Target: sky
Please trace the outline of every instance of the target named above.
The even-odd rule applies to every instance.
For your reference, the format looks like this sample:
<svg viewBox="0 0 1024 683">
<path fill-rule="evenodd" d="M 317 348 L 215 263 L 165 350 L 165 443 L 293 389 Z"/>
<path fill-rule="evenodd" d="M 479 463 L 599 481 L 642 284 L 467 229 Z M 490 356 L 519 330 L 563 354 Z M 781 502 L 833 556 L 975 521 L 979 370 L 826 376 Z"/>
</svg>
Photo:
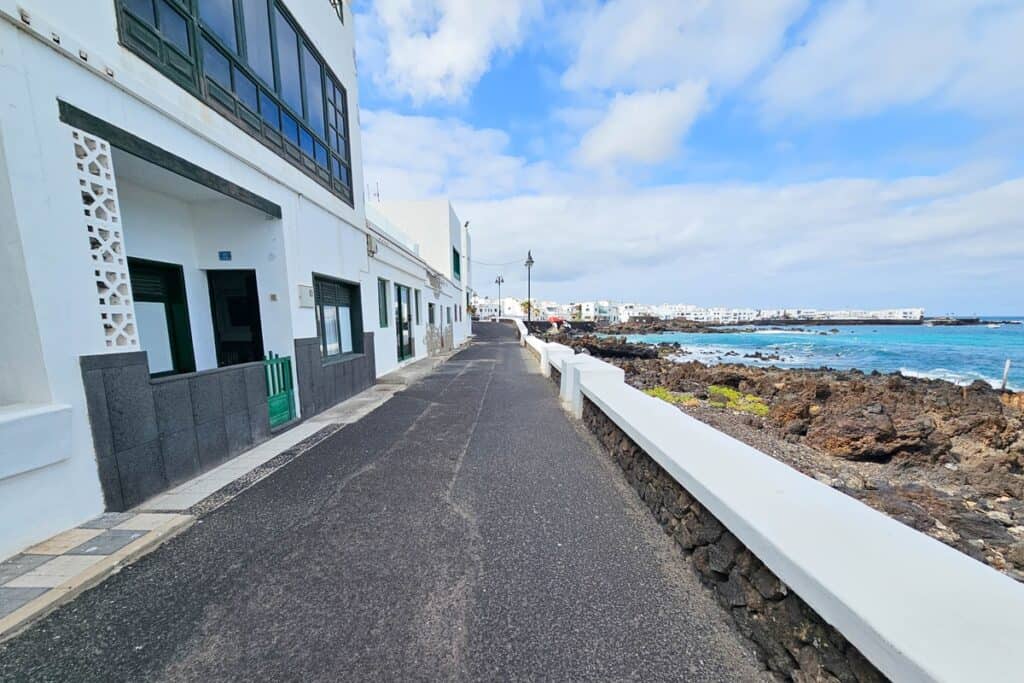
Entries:
<svg viewBox="0 0 1024 683">
<path fill-rule="evenodd" d="M 385 200 L 448 196 L 462 220 L 471 221 L 474 290 L 493 297 L 495 275 L 504 276 L 503 294 L 525 297 L 525 253 L 533 250 L 533 297 L 568 302 L 594 299 L 717 306 L 844 308 L 922 306 L 931 314 L 1024 314 L 1024 1 L 1011 0 L 356 0 L 355 11 L 365 182 Z"/>
</svg>

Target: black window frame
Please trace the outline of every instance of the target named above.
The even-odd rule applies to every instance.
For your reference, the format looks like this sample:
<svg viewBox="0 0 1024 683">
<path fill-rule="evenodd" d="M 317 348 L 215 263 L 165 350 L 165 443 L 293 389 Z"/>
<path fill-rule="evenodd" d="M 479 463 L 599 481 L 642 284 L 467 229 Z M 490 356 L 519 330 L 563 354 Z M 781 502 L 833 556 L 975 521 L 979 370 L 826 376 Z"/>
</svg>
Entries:
<svg viewBox="0 0 1024 683">
<path fill-rule="evenodd" d="M 351 207 L 355 207 L 351 154 L 351 125 L 347 91 L 316 47 L 281 0 L 266 0 L 275 83 L 269 83 L 248 64 L 248 51 L 242 0 L 233 0 L 236 50 L 232 50 L 200 17 L 199 0 L 148 0 L 157 19 L 155 25 L 131 11 L 130 0 L 115 0 L 119 42 L 125 47 L 334 194 Z M 307 48 L 322 70 L 321 97 L 324 134 L 317 133 L 305 112 L 295 110 L 282 98 L 274 12 L 279 12 L 297 34 L 301 101 L 305 107 L 307 86 L 301 64 L 303 47 Z M 160 30 L 159 10 L 165 4 L 186 22 L 188 50 L 183 50 Z M 231 85 L 227 88 L 204 73 L 203 42 L 229 61 Z M 254 108 L 240 93 L 235 80 L 252 93 L 250 86 L 255 86 Z M 296 124 L 296 141 L 285 136 L 286 117 Z M 311 142 L 306 150 L 303 144 L 307 137 Z M 269 121 L 276 117 L 276 126 Z"/>
<path fill-rule="evenodd" d="M 344 17 L 343 0 L 329 0 L 332 7 L 335 10 L 339 20 L 344 25 Z"/>
<path fill-rule="evenodd" d="M 453 276 L 455 280 L 461 281 L 461 255 L 457 248 L 453 246 L 452 250 L 453 266 Z"/>
<path fill-rule="evenodd" d="M 324 362 L 332 361 L 350 355 L 363 353 L 363 333 L 360 284 L 314 273 L 312 278 L 314 294 L 314 305 L 318 340 L 321 352 L 321 357 Z M 340 312 L 338 316 L 339 354 L 328 354 L 327 349 L 324 308 L 328 306 L 339 308 L 345 307 L 340 302 L 347 298 L 348 303 L 352 342 L 352 351 L 345 351 L 341 342 Z"/>
<path fill-rule="evenodd" d="M 377 294 L 378 298 L 379 320 L 379 326 L 382 330 L 389 328 L 390 316 L 388 304 L 389 282 L 383 278 L 378 278 L 378 289 Z"/>
</svg>

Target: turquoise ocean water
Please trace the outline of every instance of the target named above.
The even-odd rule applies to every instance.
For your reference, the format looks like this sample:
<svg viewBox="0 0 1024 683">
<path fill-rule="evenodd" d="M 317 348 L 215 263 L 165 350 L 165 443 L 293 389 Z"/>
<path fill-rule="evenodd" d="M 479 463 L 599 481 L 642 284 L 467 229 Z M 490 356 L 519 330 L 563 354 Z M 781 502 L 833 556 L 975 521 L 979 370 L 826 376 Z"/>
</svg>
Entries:
<svg viewBox="0 0 1024 683">
<path fill-rule="evenodd" d="M 1001 381 L 1005 360 L 1012 360 L 1008 387 L 1019 391 L 1024 390 L 1024 324 L 1008 324 L 992 329 L 985 325 L 955 327 L 908 325 L 878 325 L 804 327 L 799 330 L 756 328 L 750 331 L 723 334 L 666 333 L 628 336 L 630 341 L 651 343 L 677 342 L 691 354 L 682 356 L 680 360 L 696 360 L 707 363 L 731 362 L 762 366 L 858 369 L 865 371 L 900 372 L 908 376 L 945 379 L 959 384 L 966 384 L 981 378 L 997 387 Z M 756 352 L 781 356 L 782 360 L 763 361 L 742 356 Z M 998 316 L 999 320 L 1024 321 L 1024 315 Z M 818 334 L 837 328 L 839 333 Z M 740 355 L 727 355 L 731 351 Z"/>
</svg>

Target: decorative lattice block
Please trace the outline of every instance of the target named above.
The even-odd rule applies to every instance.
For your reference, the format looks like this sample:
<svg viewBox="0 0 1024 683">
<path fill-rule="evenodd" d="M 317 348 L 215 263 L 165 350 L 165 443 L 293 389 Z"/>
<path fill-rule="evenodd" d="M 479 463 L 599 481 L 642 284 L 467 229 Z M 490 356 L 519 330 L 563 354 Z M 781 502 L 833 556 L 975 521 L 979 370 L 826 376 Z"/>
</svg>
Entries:
<svg viewBox="0 0 1024 683">
<path fill-rule="evenodd" d="M 72 128 L 76 167 L 82 206 L 97 294 L 98 314 L 103 327 L 105 343 L 109 349 L 132 350 L 139 348 L 130 282 L 112 160 L 109 144 L 104 140 L 81 130 Z"/>
</svg>

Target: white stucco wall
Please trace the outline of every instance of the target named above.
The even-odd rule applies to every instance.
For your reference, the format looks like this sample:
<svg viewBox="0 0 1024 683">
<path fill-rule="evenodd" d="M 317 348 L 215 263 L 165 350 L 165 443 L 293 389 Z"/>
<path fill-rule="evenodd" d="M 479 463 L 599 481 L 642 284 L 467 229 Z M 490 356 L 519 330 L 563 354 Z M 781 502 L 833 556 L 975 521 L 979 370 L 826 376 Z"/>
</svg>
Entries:
<svg viewBox="0 0 1024 683">
<path fill-rule="evenodd" d="M 24 397 L 70 406 L 68 457 L 32 471 L 0 479 L 0 558 L 103 511 L 79 365 L 79 356 L 107 352 L 100 323 L 74 163 L 71 129 L 58 120 L 58 98 L 281 206 L 283 217 L 277 221 L 232 201 L 201 206 L 187 205 L 122 178 L 127 254 L 190 265 L 187 286 L 198 367 L 215 366 L 207 332 L 212 333 L 204 268 L 256 268 L 266 349 L 293 354 L 293 338 L 316 336 L 314 310 L 298 307 L 298 284 L 311 284 L 313 271 L 361 284 L 365 320 L 376 319 L 375 291 L 366 262 L 362 192 L 363 184 L 351 13 L 343 26 L 327 2 L 288 2 L 289 9 L 348 90 L 353 208 L 118 44 L 114 3 L 55 0 L 0 0 L 0 148 L 3 158 L 0 175 L 0 218 L 4 219 L 0 265 L 22 262 L 22 274 L 12 268 L 12 297 L 2 300 L 19 311 L 19 336 L 4 334 L 0 349 L 23 361 L 22 386 L 10 398 Z M 217 251 L 227 249 L 234 254 L 229 265 L 217 261 Z M 21 8 L 30 13 L 31 27 L 21 25 Z M 51 32 L 61 36 L 60 46 L 50 41 Z M 108 66 L 114 77 L 102 75 Z"/>
</svg>

